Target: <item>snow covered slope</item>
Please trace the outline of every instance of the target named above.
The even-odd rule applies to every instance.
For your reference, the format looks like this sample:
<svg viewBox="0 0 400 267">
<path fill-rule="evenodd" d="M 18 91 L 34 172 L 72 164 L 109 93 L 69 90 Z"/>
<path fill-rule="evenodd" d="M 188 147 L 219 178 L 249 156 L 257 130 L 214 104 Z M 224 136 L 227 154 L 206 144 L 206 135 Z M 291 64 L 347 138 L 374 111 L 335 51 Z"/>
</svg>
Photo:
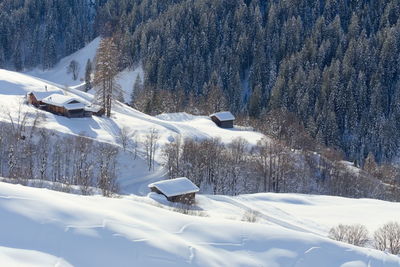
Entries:
<svg viewBox="0 0 400 267">
<path fill-rule="evenodd" d="M 25 266 L 25 262 L 38 266 L 149 266 L 227 266 L 231 267 L 240 266 L 327 266 L 359 267 L 364 266 L 400 266 L 400 258 L 370 249 L 356 247 L 333 241 L 312 233 L 293 230 L 273 222 L 259 223 L 242 222 L 234 219 L 242 213 L 241 209 L 230 210 L 225 208 L 226 203 L 205 196 L 199 198 L 199 206 L 209 217 L 188 216 L 154 204 L 153 200 L 146 197 L 127 196 L 118 199 L 106 198 L 98 196 L 80 196 L 4 183 L 0 183 L 0 259 L 6 261 L 11 266 Z M 222 218 L 209 211 L 210 207 L 224 211 L 231 218 Z M 358 200 L 348 200 L 354 204 Z M 335 203 L 335 197 L 330 200 Z M 391 203 L 385 203 L 389 208 Z M 237 198 L 230 198 L 233 202 Z"/>
<path fill-rule="evenodd" d="M 100 37 L 98 37 L 81 49 L 74 53 L 62 59 L 52 68 L 48 70 L 44 70 L 37 68 L 26 72 L 26 74 L 54 83 L 62 87 L 80 88 L 80 87 L 84 86 L 85 70 L 88 59 L 90 59 L 94 69 L 96 53 L 100 43 Z M 123 95 L 125 102 L 129 102 L 131 98 L 132 89 L 138 75 L 143 82 L 144 76 L 142 67 L 140 65 L 133 69 L 128 68 L 119 73 L 117 77 L 117 82 L 121 87 L 123 91 Z M 67 69 L 71 61 L 74 61 L 78 63 L 79 69 L 76 81 L 73 78 L 72 73 L 68 74 Z"/>
<path fill-rule="evenodd" d="M 162 135 L 161 143 L 167 142 L 178 135 L 184 137 L 190 137 L 202 139 L 206 138 L 219 137 L 224 142 L 230 142 L 233 138 L 242 137 L 248 140 L 251 144 L 255 144 L 262 136 L 261 134 L 249 131 L 241 131 L 237 129 L 222 129 L 218 127 L 207 117 L 197 116 L 193 116 L 188 120 L 188 114 L 180 113 L 174 115 L 174 121 L 169 120 L 165 115 L 166 120 L 150 116 L 133 109 L 121 103 L 117 103 L 114 107 L 114 112 L 111 119 L 94 117 L 91 119 L 69 119 L 44 112 L 47 118 L 46 123 L 47 128 L 52 128 L 69 133 L 85 133 L 87 136 L 110 142 L 114 142 L 118 129 L 124 126 L 129 127 L 140 132 L 145 132 L 153 128 L 160 131 Z M 0 95 L 8 95 L 4 100 L 0 100 L 1 108 L 16 111 L 17 103 L 21 101 L 26 93 L 30 91 L 44 91 L 46 85 L 49 90 L 58 89 L 54 84 L 43 80 L 37 79 L 31 76 L 0 69 Z M 65 89 L 67 94 L 88 102 L 92 101 L 93 96 L 71 88 Z M 33 107 L 25 106 L 24 109 L 30 112 L 38 111 Z M 1 114 L 0 119 L 6 119 Z"/>
<path fill-rule="evenodd" d="M 60 60 L 52 69 L 46 70 L 42 70 L 38 68 L 28 71 L 27 74 L 56 83 L 62 86 L 76 86 L 84 83 L 85 71 L 86 63 L 89 58 L 93 63 L 95 58 L 97 49 L 99 45 L 101 39 L 98 37 L 91 42 L 83 48 L 72 54 Z M 78 78 L 77 80 L 73 80 L 72 74 L 67 74 L 67 68 L 72 60 L 75 60 L 78 64 L 79 67 Z"/>
<path fill-rule="evenodd" d="M 222 142 L 229 143 L 235 138 L 241 137 L 247 140 L 250 144 L 254 144 L 264 136 L 262 134 L 250 131 L 244 131 L 237 129 L 222 129 L 216 126 L 208 117 L 196 116 L 180 113 L 169 116 L 165 115 L 161 118 L 149 116 L 121 103 L 116 103 L 111 118 L 102 117 L 82 118 L 76 118 L 72 119 L 42 111 L 23 103 L 25 94 L 30 91 L 42 91 L 49 90 L 58 89 L 55 84 L 38 79 L 28 75 L 0 69 L 0 121 L 10 121 L 9 113 L 15 121 L 19 113 L 19 109 L 30 114 L 41 113 L 45 119 L 40 127 L 52 130 L 62 134 L 79 135 L 87 136 L 96 140 L 113 144 L 120 146 L 119 133 L 124 127 L 136 132 L 135 137 L 142 141 L 148 132 L 154 129 L 158 131 L 160 138 L 157 144 L 161 146 L 178 138 L 195 138 L 199 139 L 212 138 L 220 138 Z M 132 167 L 126 158 L 121 160 L 124 167 L 119 175 L 122 192 L 129 193 L 144 194 L 148 192 L 147 183 L 162 179 L 165 173 L 160 166 L 153 172 L 149 173 L 143 160 Z M 71 88 L 65 88 L 65 94 L 79 98 L 82 102 L 91 103 L 93 95 Z M 156 158 L 161 163 L 161 148 Z M 174 120 L 170 120 L 172 116 Z"/>
</svg>

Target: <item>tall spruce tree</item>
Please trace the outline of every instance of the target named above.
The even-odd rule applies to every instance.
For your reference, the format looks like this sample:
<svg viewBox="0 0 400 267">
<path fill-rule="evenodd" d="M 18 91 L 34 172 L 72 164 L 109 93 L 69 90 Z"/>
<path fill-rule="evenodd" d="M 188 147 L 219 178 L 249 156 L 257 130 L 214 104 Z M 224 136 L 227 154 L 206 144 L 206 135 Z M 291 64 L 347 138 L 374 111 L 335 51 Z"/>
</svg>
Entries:
<svg viewBox="0 0 400 267">
<path fill-rule="evenodd" d="M 92 87 L 92 81 L 91 83 L 92 76 L 92 63 L 90 59 L 88 59 L 86 64 L 85 71 L 85 92 L 88 92 Z"/>
<path fill-rule="evenodd" d="M 120 94 L 121 90 L 120 86 L 116 83 L 116 78 L 119 72 L 118 67 L 119 53 L 116 45 L 112 37 L 102 38 L 97 52 L 96 71 L 94 77 L 94 84 L 97 90 L 96 93 L 96 99 L 101 106 L 104 110 L 107 117 L 111 116 L 112 103 L 114 99 Z"/>
</svg>

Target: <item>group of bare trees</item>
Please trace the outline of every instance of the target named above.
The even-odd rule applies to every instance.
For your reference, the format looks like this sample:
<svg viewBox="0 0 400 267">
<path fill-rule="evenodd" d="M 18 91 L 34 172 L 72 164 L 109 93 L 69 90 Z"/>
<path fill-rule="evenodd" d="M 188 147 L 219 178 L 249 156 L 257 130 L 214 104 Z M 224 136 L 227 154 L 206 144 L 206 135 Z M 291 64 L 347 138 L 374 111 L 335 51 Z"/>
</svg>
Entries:
<svg viewBox="0 0 400 267">
<path fill-rule="evenodd" d="M 353 225 L 346 225 L 340 224 L 336 226 L 331 228 L 329 232 L 329 236 L 330 238 L 335 240 L 344 242 L 358 246 L 364 246 L 368 241 L 368 231 L 364 225 L 357 224 Z"/>
<path fill-rule="evenodd" d="M 396 255 L 400 254 L 400 224 L 396 222 L 388 222 L 374 232 L 372 242 L 374 247 L 379 250 L 386 251 L 392 254 Z M 329 233 L 329 237 L 335 240 L 344 242 L 358 246 L 365 246 L 370 242 L 369 234 L 367 228 L 363 225 L 358 224 L 352 225 L 348 225 L 338 224 L 340 225 L 331 228 Z"/>
<path fill-rule="evenodd" d="M 182 176 L 188 177 L 204 190 L 211 191 L 216 194 L 229 194 L 233 195 L 243 193 L 266 192 L 286 192 L 337 195 L 351 197 L 367 197 L 394 200 L 388 185 L 372 177 L 364 171 L 355 171 L 355 168 L 340 160 L 333 151 L 327 150 L 320 154 L 307 151 L 291 149 L 278 141 L 267 138 L 260 140 L 256 146 L 248 144 L 246 140 L 240 138 L 233 140 L 227 144 L 223 144 L 220 139 L 193 140 L 177 138 L 172 142 L 164 146 L 163 153 L 166 167 L 171 178 Z"/>
<path fill-rule="evenodd" d="M 29 115 L 22 112 L 17 121 L 12 119 L 12 123 L 0 122 L 0 176 L 5 177 L 12 178 L 22 183 L 28 183 L 29 180 L 35 180 L 48 181 L 66 185 L 76 185 L 80 187 L 83 194 L 90 194 L 92 188 L 97 187 L 101 189 L 104 195 L 108 196 L 113 192 L 118 192 L 118 187 L 116 181 L 117 159 L 118 149 L 114 146 L 108 144 L 95 142 L 88 138 L 81 136 L 66 136 L 60 137 L 43 128 L 38 128 L 34 125 L 40 120 L 38 118 L 34 118 L 27 123 Z"/>
<path fill-rule="evenodd" d="M 290 154 L 284 150 L 279 150 L 280 146 L 266 140 L 260 141 L 259 145 L 255 147 L 250 146 L 246 140 L 242 138 L 238 138 L 234 140 L 227 145 L 223 144 L 220 139 L 194 140 L 189 139 L 185 140 L 177 138 L 175 141 L 165 146 L 164 151 L 165 161 L 171 177 L 184 176 L 190 177 L 197 184 L 205 188 L 211 188 L 214 194 L 233 194 L 256 192 L 285 192 L 290 191 L 288 179 L 289 173 L 294 172 L 288 164 L 290 160 Z"/>
</svg>

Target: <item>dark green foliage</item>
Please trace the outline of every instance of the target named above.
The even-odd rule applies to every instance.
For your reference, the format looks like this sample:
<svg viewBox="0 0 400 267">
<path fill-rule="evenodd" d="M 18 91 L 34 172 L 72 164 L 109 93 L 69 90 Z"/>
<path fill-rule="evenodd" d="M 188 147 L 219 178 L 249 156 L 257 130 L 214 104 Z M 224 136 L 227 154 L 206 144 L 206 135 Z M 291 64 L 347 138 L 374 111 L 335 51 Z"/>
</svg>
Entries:
<svg viewBox="0 0 400 267">
<path fill-rule="evenodd" d="M 34 67 L 40 65 L 44 69 L 50 68 L 61 58 L 74 52 L 93 39 L 94 35 L 93 26 L 94 16 L 91 1 L 83 0 L 55 1 L 33 0 L 24 0 L 20 1 L 8 0 L 0 1 L 0 65 L 9 65 L 17 70 L 21 70 L 24 68 Z"/>
<path fill-rule="evenodd" d="M 93 68 L 92 63 L 90 59 L 88 59 L 86 64 L 85 71 L 85 90 L 86 92 L 90 90 L 92 87 L 92 76 Z"/>
<path fill-rule="evenodd" d="M 296 115 L 315 138 L 323 144 L 343 149 L 348 158 L 362 162 L 369 152 L 373 152 L 379 162 L 393 159 L 399 147 L 400 135 L 395 132 L 399 125 L 399 89 L 400 36 L 399 3 L 389 0 L 378 2 L 340 1 L 269 1 L 253 0 L 246 4 L 241 0 L 228 1 L 220 0 L 181 1 L 183 2 L 171 6 L 156 18 L 131 30 L 130 50 L 133 61 L 142 60 L 146 75 L 144 83 L 153 87 L 173 91 L 178 83 L 186 93 L 191 92 L 197 97 L 206 94 L 204 88 L 212 79 L 213 75 L 219 77 L 222 91 L 228 101 L 229 109 L 235 112 L 243 112 L 256 117 L 266 110 L 285 108 Z"/>
</svg>

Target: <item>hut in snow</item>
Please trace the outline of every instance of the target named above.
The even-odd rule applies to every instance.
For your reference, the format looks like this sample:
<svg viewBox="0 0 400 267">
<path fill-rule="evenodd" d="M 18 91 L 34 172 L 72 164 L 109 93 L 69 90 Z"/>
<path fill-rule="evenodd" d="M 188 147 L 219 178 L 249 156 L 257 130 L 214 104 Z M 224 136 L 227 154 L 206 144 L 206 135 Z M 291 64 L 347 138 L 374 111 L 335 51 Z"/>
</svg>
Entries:
<svg viewBox="0 0 400 267">
<path fill-rule="evenodd" d="M 186 177 L 177 178 L 173 179 L 165 180 L 149 184 L 148 186 L 152 192 L 156 192 L 156 193 L 164 195 L 169 201 L 174 202 L 179 202 L 185 204 L 190 204 L 188 205 L 194 204 L 195 200 L 195 193 L 199 191 L 199 188 Z"/>
<path fill-rule="evenodd" d="M 28 103 L 35 106 L 35 107 L 39 107 L 45 104 L 41 101 L 45 98 L 50 96 L 51 95 L 55 94 L 64 95 L 63 91 L 61 90 L 51 90 L 53 91 L 35 92 L 28 92 L 27 95 L 27 99 Z"/>
<path fill-rule="evenodd" d="M 45 109 L 50 112 L 68 117 L 84 117 L 85 113 L 85 104 L 81 102 L 77 99 L 69 96 L 58 94 L 53 94 L 41 100 L 46 105 Z"/>
<path fill-rule="evenodd" d="M 233 128 L 233 123 L 235 119 L 235 118 L 232 113 L 228 111 L 223 111 L 225 112 L 220 112 L 212 114 L 209 116 L 214 123 L 218 126 L 222 128 Z"/>
</svg>

